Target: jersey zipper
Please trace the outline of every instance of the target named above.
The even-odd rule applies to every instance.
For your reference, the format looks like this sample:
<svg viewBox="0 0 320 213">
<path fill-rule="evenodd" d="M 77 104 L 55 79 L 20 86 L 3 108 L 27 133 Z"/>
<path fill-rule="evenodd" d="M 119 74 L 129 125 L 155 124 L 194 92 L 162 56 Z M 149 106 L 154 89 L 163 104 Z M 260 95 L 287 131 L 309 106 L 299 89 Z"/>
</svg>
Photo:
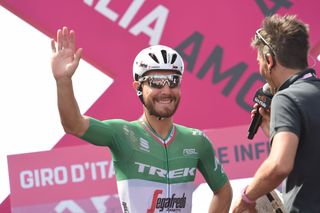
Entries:
<svg viewBox="0 0 320 213">
<path fill-rule="evenodd" d="M 175 126 L 173 125 L 171 130 L 166 139 L 162 139 L 142 118 L 141 120 L 142 126 L 159 142 L 163 145 L 165 154 L 165 161 L 167 173 L 167 189 L 166 198 L 170 198 L 171 196 L 171 185 L 169 175 L 169 170 L 170 172 L 169 166 L 169 162 L 168 149 L 167 151 L 168 146 L 173 140 L 175 136 L 176 132 Z M 167 209 L 166 211 L 167 213 L 171 211 Z"/>
<path fill-rule="evenodd" d="M 169 166 L 169 158 L 168 154 L 166 141 L 162 141 L 164 142 L 164 146 L 166 159 L 167 177 L 167 193 L 166 197 L 169 198 L 171 197 L 171 188 L 169 174 L 170 169 Z M 168 212 L 169 212 L 168 208 L 167 211 Z"/>
</svg>

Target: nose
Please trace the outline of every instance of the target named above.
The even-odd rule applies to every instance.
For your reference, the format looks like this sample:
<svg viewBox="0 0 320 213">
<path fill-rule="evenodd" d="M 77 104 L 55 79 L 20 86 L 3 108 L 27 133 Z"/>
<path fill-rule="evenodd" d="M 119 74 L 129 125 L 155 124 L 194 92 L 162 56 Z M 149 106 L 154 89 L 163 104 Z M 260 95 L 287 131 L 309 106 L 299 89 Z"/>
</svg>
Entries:
<svg viewBox="0 0 320 213">
<path fill-rule="evenodd" d="M 168 84 L 169 83 L 165 83 L 163 87 L 161 89 L 161 93 L 170 93 L 171 91 L 171 89 Z"/>
</svg>

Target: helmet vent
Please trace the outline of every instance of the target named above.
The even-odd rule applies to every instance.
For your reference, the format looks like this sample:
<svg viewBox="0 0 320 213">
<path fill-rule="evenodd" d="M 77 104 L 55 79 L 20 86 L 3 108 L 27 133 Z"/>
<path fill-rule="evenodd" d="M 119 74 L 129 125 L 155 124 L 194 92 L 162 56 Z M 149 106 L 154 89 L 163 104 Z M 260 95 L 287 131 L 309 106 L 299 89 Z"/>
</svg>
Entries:
<svg viewBox="0 0 320 213">
<path fill-rule="evenodd" d="M 177 57 L 177 54 L 174 53 L 172 56 L 171 63 L 172 64 L 176 61 Z"/>
<path fill-rule="evenodd" d="M 147 54 L 157 63 L 159 64 L 159 62 L 155 54 L 151 53 Z"/>
<path fill-rule="evenodd" d="M 164 63 L 167 63 L 167 51 L 165 50 L 161 50 L 161 53 L 163 57 L 164 61 Z"/>
</svg>

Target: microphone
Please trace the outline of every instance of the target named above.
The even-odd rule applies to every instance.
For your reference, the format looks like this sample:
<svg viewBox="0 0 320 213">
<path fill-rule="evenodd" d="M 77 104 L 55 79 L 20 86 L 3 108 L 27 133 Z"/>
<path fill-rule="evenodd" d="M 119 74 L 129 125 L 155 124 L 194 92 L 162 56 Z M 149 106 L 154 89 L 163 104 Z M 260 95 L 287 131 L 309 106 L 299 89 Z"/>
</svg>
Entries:
<svg viewBox="0 0 320 213">
<path fill-rule="evenodd" d="M 252 120 L 248 130 L 248 134 L 247 138 L 251 140 L 253 138 L 257 131 L 262 121 L 262 116 L 259 112 L 260 107 L 262 107 L 265 109 L 269 109 L 271 104 L 272 96 L 274 95 L 272 95 L 270 87 L 268 83 L 265 83 L 263 87 L 257 90 L 255 95 L 253 99 L 254 102 L 258 104 L 258 106 L 257 110 L 254 114 L 254 116 Z"/>
</svg>

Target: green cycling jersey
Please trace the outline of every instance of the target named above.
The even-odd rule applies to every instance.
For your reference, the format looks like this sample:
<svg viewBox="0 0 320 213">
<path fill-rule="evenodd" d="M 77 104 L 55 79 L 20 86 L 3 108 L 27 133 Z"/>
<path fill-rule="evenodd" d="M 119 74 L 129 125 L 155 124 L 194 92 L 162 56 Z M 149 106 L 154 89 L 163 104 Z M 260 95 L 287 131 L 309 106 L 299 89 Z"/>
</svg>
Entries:
<svg viewBox="0 0 320 213">
<path fill-rule="evenodd" d="M 111 152 L 116 176 L 119 196 L 123 212 L 187 212 L 191 212 L 192 202 L 192 193 L 194 189 L 194 181 L 197 169 L 199 170 L 212 190 L 215 191 L 222 187 L 228 180 L 228 179 L 214 153 L 211 142 L 202 131 L 175 124 L 173 125 L 167 138 L 163 139 L 146 123 L 142 119 L 130 122 L 118 119 L 102 121 L 90 118 L 90 124 L 88 129 L 81 138 L 91 143 L 96 145 L 109 147 Z"/>
</svg>

